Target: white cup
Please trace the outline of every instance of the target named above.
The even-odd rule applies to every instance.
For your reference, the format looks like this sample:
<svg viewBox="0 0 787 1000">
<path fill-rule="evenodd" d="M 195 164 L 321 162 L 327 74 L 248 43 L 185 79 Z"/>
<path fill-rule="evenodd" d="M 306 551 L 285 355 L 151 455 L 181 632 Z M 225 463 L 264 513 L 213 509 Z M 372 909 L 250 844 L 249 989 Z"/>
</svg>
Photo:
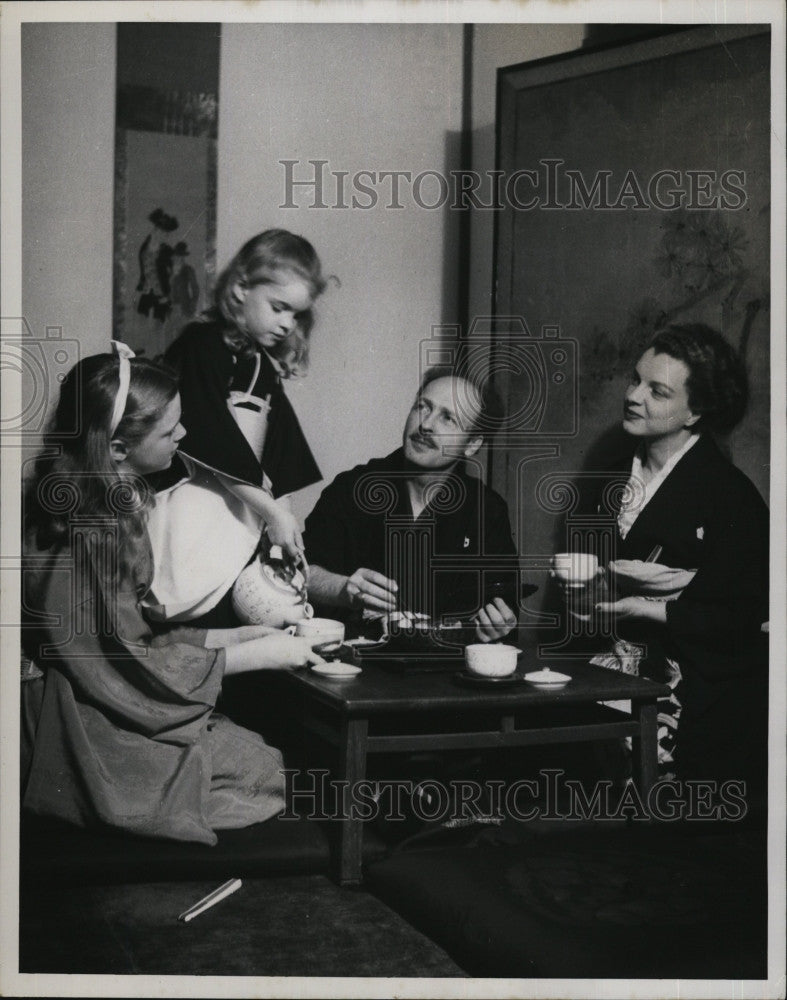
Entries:
<svg viewBox="0 0 787 1000">
<path fill-rule="evenodd" d="M 345 635 L 345 625 L 339 621 L 323 618 L 300 619 L 296 624 L 295 634 L 308 639 L 312 646 L 333 642 L 343 643 Z"/>
<path fill-rule="evenodd" d="M 506 676 L 512 674 L 516 670 L 517 660 L 520 650 L 512 645 L 492 643 L 478 643 L 465 646 L 465 659 L 468 670 L 473 673 L 485 676 Z"/>
<path fill-rule="evenodd" d="M 585 553 L 558 553 L 553 556 L 552 567 L 557 579 L 571 587 L 578 587 L 583 586 L 595 578 L 598 571 L 598 559 L 596 555 Z"/>
</svg>

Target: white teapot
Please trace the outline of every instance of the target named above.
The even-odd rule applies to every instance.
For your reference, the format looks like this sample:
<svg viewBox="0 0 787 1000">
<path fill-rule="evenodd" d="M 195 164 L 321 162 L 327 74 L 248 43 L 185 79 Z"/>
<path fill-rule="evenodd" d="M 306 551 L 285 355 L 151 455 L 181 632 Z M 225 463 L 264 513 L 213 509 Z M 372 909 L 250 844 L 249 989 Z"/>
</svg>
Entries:
<svg viewBox="0 0 787 1000">
<path fill-rule="evenodd" d="M 280 547 L 272 546 L 266 557 L 264 551 L 240 573 L 233 587 L 232 602 L 234 611 L 244 624 L 258 624 L 276 628 L 283 628 L 313 615 L 313 610 L 307 599 L 306 581 L 302 572 L 291 564 L 284 561 Z"/>
</svg>

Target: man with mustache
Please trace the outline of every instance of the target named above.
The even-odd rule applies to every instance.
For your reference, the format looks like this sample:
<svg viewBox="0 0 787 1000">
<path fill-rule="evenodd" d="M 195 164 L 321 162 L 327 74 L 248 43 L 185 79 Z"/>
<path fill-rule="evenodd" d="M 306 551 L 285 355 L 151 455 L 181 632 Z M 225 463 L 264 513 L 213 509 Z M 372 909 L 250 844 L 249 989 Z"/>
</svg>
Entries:
<svg viewBox="0 0 787 1000">
<path fill-rule="evenodd" d="M 368 619 L 396 612 L 424 613 L 435 620 L 451 617 L 473 620 L 479 642 L 500 639 L 516 626 L 516 557 L 506 501 L 463 468 L 502 418 L 502 408 L 494 388 L 444 366 L 427 370 L 404 427 L 402 447 L 383 459 L 376 459 L 341 474 L 326 488 L 306 521 L 305 546 L 310 565 L 309 594 L 314 605 L 347 619 L 360 612 Z"/>
</svg>

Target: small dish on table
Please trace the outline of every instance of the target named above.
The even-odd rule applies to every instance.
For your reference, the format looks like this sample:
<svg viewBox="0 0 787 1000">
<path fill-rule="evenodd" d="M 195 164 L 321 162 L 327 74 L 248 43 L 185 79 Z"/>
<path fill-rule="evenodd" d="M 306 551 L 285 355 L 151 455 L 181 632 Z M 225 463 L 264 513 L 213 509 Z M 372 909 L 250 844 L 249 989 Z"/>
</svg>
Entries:
<svg viewBox="0 0 787 1000">
<path fill-rule="evenodd" d="M 319 663 L 312 665 L 311 669 L 314 673 L 327 678 L 340 680 L 353 678 L 362 672 L 362 668 L 353 664 L 346 663 L 339 661 L 333 661 L 331 662 Z"/>
<path fill-rule="evenodd" d="M 542 670 L 531 672 L 524 675 L 524 680 L 536 687 L 544 689 L 559 689 L 563 687 L 571 680 L 570 676 L 557 671 L 554 671 L 549 668 L 543 668 Z"/>
</svg>

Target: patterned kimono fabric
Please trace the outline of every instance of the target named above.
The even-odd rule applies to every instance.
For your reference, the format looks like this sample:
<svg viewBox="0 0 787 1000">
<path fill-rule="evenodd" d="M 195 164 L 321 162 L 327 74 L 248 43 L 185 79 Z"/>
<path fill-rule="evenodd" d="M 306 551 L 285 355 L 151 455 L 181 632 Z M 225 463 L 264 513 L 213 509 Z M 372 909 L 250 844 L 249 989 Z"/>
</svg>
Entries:
<svg viewBox="0 0 787 1000">
<path fill-rule="evenodd" d="M 763 654 L 761 627 L 768 615 L 769 516 L 766 505 L 749 479 L 723 456 L 714 441 L 706 435 L 695 435 L 660 473 L 648 481 L 637 457 L 630 467 L 636 502 L 618 511 L 617 559 L 609 565 L 618 596 L 632 594 L 666 602 L 666 624 L 639 623 L 621 624 L 617 648 L 596 660 L 605 665 L 650 677 L 670 687 L 670 695 L 659 704 L 659 760 L 665 775 L 677 768 L 678 776 L 723 778 L 740 773 L 756 774 L 754 747 L 765 739 L 760 690 L 767 690 L 767 654 Z M 739 726 L 748 728 L 746 744 L 741 744 Z"/>
</svg>

